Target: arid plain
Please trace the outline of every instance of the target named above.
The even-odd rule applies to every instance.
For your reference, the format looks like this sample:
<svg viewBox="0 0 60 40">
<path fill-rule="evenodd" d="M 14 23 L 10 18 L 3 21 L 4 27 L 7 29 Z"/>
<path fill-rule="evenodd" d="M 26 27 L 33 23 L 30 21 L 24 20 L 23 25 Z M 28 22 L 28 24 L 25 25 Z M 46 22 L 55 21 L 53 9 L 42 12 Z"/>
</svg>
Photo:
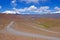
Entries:
<svg viewBox="0 0 60 40">
<path fill-rule="evenodd" d="M 0 14 L 0 40 L 60 40 L 60 19 L 58 18 L 38 18 L 27 16 L 27 17 L 23 15 L 19 15 L 9 14 Z"/>
</svg>

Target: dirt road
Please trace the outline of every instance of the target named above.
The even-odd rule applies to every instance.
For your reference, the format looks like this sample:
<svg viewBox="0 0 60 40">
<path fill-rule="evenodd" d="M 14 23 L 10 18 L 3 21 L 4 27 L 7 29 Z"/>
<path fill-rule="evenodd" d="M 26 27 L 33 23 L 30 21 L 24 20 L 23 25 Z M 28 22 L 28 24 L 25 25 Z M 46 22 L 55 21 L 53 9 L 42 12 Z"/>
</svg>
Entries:
<svg viewBox="0 0 60 40">
<path fill-rule="evenodd" d="M 52 37 L 39 34 L 34 34 L 26 32 L 18 31 L 12 28 L 12 25 L 14 25 L 14 21 L 12 21 L 12 22 L 8 24 L 8 26 L 2 31 L 6 31 L 5 30 L 10 33 L 14 35 L 26 36 L 31 37 L 42 38 L 50 40 L 60 40 L 60 38 Z"/>
</svg>

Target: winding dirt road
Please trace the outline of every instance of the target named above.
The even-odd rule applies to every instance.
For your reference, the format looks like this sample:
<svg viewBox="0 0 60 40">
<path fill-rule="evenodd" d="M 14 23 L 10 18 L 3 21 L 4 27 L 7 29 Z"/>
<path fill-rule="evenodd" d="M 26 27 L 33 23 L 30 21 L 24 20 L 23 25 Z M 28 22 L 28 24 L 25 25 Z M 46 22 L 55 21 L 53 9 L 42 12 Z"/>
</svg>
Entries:
<svg viewBox="0 0 60 40">
<path fill-rule="evenodd" d="M 18 31 L 12 28 L 13 24 L 14 26 L 14 21 L 11 21 L 6 28 L 1 31 L 0 32 L 5 31 L 6 31 L 14 35 L 17 35 L 30 37 L 42 38 L 50 40 L 60 40 L 60 38 L 48 36 L 39 34 L 35 34 L 26 32 Z M 36 28 L 36 27 L 35 26 L 35 28 Z M 42 28 L 42 30 L 43 30 L 43 29 Z"/>
<path fill-rule="evenodd" d="M 30 25 L 33 23 L 26 23 L 28 24 L 23 23 L 23 24 L 32 26 L 32 28 L 39 30 L 43 30 L 44 31 L 53 33 L 58 34 L 60 34 L 60 32 L 56 32 L 45 29 L 37 27 L 33 25 Z M 41 26 L 43 26 L 42 24 Z"/>
</svg>

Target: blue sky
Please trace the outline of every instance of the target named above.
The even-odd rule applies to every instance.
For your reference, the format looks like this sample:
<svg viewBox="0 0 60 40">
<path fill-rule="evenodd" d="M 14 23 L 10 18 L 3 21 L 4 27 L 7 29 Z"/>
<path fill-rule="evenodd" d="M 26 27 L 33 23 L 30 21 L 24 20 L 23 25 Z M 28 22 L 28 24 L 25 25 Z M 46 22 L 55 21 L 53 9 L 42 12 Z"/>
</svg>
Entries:
<svg viewBox="0 0 60 40">
<path fill-rule="evenodd" d="M 55 9 L 56 7 L 59 12 L 60 8 L 60 0 L 0 0 L 0 12 L 8 11 L 9 10 L 13 10 L 14 6 L 12 6 L 16 4 L 15 8 L 16 6 L 16 9 L 20 10 L 18 9 L 20 9 L 24 10 L 24 8 L 28 8 L 27 9 L 33 6 L 34 7 L 38 8 L 35 10 L 37 11 L 37 9 L 38 9 L 42 7 L 42 8 L 47 7 L 49 7 L 48 10 L 53 11 L 51 10 L 55 11 L 54 7 Z M 26 12 L 27 11 L 25 11 L 25 12 Z M 28 12 L 29 12 L 29 11 L 28 10 Z M 35 12 L 34 11 L 34 13 L 35 13 Z"/>
</svg>

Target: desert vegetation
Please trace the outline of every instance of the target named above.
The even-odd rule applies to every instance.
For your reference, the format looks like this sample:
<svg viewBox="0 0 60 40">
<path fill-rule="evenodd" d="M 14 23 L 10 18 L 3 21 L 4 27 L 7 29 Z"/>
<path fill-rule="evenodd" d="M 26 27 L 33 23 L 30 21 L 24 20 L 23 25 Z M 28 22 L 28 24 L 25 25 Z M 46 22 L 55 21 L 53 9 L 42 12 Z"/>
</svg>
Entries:
<svg viewBox="0 0 60 40">
<path fill-rule="evenodd" d="M 50 28 L 55 27 L 60 27 L 60 19 L 56 18 L 57 19 L 53 18 L 37 18 L 39 19 L 35 19 L 34 22 L 35 23 L 38 25 L 43 25 L 45 29 L 46 28 Z"/>
</svg>

